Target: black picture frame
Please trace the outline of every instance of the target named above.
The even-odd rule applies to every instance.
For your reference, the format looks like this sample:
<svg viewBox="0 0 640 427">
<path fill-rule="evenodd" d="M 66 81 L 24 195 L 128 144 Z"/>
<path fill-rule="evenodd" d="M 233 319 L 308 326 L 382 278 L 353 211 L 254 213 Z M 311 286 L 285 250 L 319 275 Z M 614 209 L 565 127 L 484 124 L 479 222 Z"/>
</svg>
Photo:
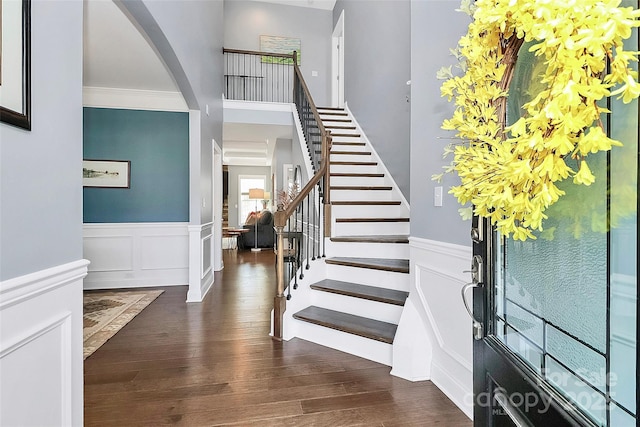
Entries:
<svg viewBox="0 0 640 427">
<path fill-rule="evenodd" d="M 131 186 L 131 161 L 113 160 L 83 159 L 83 187 L 102 188 L 114 188 L 129 189 Z"/>
<path fill-rule="evenodd" d="M 17 30 L 11 27 L 7 29 L 3 25 L 0 40 L 7 42 L 16 38 L 10 31 L 14 31 L 21 35 L 14 43 L 20 43 L 20 55 L 13 55 L 9 52 L 0 52 L 0 85 L 4 85 L 3 92 L 3 104 L 7 98 L 12 98 L 12 104 L 0 105 L 0 122 L 19 127 L 31 131 L 31 14 L 31 0 L 21 0 L 20 15 L 11 7 L 7 8 L 8 1 L 0 0 L 0 20 L 3 14 L 15 15 L 16 21 L 10 15 L 8 21 L 15 22 L 21 22 L 21 28 Z M 2 71 L 9 67 L 18 68 L 18 60 L 21 67 L 20 78 L 4 78 Z M 15 95 L 5 96 L 8 87 L 12 94 L 20 93 L 21 99 L 15 101 Z M 21 107 L 15 106 L 21 103 Z"/>
</svg>

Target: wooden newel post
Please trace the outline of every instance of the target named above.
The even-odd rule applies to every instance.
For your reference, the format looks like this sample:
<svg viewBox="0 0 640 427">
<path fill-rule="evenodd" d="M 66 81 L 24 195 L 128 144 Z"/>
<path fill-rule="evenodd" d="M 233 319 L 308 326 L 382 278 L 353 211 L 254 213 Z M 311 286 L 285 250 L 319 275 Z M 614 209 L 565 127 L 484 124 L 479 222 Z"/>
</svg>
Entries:
<svg viewBox="0 0 640 427">
<path fill-rule="evenodd" d="M 323 158 L 324 166 L 324 198 L 323 202 L 324 214 L 324 222 L 323 227 L 324 233 L 324 237 L 331 237 L 331 218 L 330 177 L 330 166 L 329 162 L 330 158 L 330 153 L 332 145 L 332 136 L 328 132 L 324 139 L 323 150 L 324 148 Z"/>
<path fill-rule="evenodd" d="M 279 204 L 274 220 L 274 227 L 276 234 L 276 247 L 277 251 L 276 266 L 276 294 L 274 298 L 273 338 L 276 340 L 281 341 L 283 337 L 283 318 L 286 307 L 286 298 L 284 294 L 284 243 L 283 230 L 286 223 L 286 219 L 282 204 Z"/>
</svg>

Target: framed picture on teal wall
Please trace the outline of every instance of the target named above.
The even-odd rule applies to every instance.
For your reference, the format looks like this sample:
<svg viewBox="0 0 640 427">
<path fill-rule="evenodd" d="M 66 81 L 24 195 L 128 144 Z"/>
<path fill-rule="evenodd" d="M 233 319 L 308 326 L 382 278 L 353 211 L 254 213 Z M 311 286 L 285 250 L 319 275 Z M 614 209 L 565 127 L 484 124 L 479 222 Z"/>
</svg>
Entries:
<svg viewBox="0 0 640 427">
<path fill-rule="evenodd" d="M 83 187 L 90 187 L 117 188 L 130 188 L 130 171 L 131 161 L 103 160 L 95 160 L 85 159 L 83 162 Z"/>
</svg>

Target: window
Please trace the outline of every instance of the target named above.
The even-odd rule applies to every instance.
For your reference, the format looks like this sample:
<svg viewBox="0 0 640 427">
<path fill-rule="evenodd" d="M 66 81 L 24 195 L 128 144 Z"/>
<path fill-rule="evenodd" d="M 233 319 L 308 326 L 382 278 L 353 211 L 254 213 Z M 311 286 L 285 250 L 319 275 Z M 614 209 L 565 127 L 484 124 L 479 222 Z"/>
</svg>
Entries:
<svg viewBox="0 0 640 427">
<path fill-rule="evenodd" d="M 262 203 L 263 202 L 249 199 L 249 189 L 258 188 L 266 190 L 265 185 L 266 180 L 264 176 L 242 175 L 239 178 L 239 193 L 238 201 L 239 199 L 238 208 L 238 224 L 244 224 L 246 219 L 250 213 L 256 210 L 256 206 L 258 211 L 262 210 Z"/>
</svg>

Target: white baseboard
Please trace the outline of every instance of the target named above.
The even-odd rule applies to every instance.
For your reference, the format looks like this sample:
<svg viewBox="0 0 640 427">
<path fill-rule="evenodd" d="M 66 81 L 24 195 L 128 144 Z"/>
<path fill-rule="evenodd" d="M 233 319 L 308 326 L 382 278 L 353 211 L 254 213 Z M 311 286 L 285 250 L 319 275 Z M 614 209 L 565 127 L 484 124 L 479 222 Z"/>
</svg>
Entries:
<svg viewBox="0 0 640 427">
<path fill-rule="evenodd" d="M 83 425 L 83 404 L 82 313 L 82 280 L 87 272 L 87 260 L 79 260 L 1 282 L 0 283 L 0 374 L 3 385 L 11 384 L 9 393 L 3 393 L 0 402 L 0 425 Z M 39 397 L 34 400 L 34 389 Z"/>
</svg>

